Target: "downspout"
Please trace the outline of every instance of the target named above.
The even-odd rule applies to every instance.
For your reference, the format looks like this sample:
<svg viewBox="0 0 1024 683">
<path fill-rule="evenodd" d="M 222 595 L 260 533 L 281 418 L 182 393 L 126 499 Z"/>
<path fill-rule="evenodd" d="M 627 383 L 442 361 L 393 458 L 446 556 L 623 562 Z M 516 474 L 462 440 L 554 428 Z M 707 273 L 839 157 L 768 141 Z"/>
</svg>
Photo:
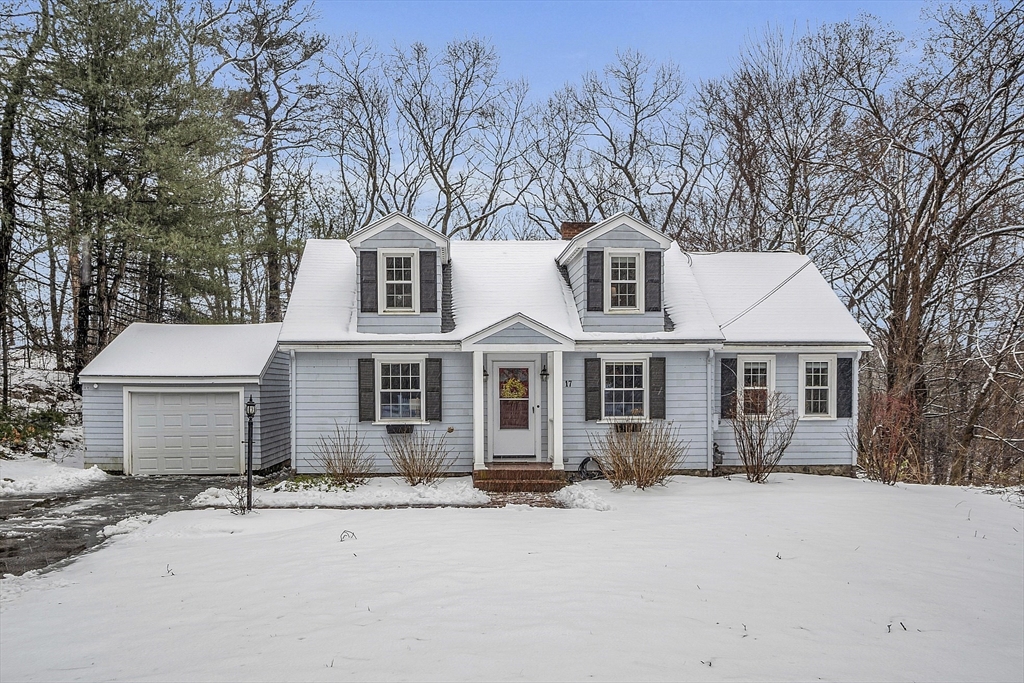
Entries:
<svg viewBox="0 0 1024 683">
<path fill-rule="evenodd" d="M 290 452 L 291 461 L 290 465 L 293 473 L 296 471 L 296 454 L 297 450 L 296 441 L 296 359 L 295 349 L 289 351 L 290 357 L 290 376 L 289 380 L 290 408 Z"/>
<path fill-rule="evenodd" d="M 707 428 L 707 441 L 706 448 L 707 462 L 706 466 L 709 474 L 713 471 L 714 463 L 714 394 L 713 390 L 714 386 L 714 364 L 715 354 L 714 349 L 709 349 L 708 354 L 706 376 L 706 406 Z"/>
</svg>

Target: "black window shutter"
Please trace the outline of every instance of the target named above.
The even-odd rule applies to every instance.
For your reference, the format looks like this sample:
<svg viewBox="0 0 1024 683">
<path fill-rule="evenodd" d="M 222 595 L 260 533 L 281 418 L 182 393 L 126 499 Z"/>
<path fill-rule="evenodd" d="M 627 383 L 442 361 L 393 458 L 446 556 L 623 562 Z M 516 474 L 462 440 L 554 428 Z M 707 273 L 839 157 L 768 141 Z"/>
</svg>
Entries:
<svg viewBox="0 0 1024 683">
<path fill-rule="evenodd" d="M 361 312 L 378 312 L 377 258 L 377 252 L 373 250 L 362 250 L 360 255 Z"/>
<path fill-rule="evenodd" d="M 737 359 L 733 358 L 722 358 L 721 361 L 720 416 L 723 418 L 734 418 L 736 409 L 737 369 Z"/>
<path fill-rule="evenodd" d="M 587 260 L 587 311 L 604 311 L 604 284 L 603 280 L 604 268 L 604 256 L 603 251 L 599 250 L 586 252 Z"/>
<path fill-rule="evenodd" d="M 437 312 L 437 252 L 426 250 L 420 252 L 420 269 L 419 273 L 420 283 L 420 312 Z"/>
<path fill-rule="evenodd" d="M 649 405 L 650 419 L 666 419 L 666 359 L 662 357 L 651 357 L 649 361 L 649 384 L 650 390 Z"/>
<path fill-rule="evenodd" d="M 662 251 L 645 251 L 645 287 L 644 292 L 645 310 L 649 312 L 656 312 L 662 309 Z"/>
<path fill-rule="evenodd" d="M 375 364 L 373 358 L 359 358 L 358 363 L 359 420 L 361 422 L 367 421 L 372 422 L 376 420 L 375 397 Z"/>
<path fill-rule="evenodd" d="M 837 417 L 842 418 L 847 418 L 852 417 L 853 401 L 853 359 L 849 358 L 839 358 L 837 361 Z"/>
<path fill-rule="evenodd" d="M 598 358 L 588 358 L 584 360 L 585 366 L 585 420 L 599 420 L 602 418 L 601 409 L 601 387 L 602 383 L 601 372 L 601 360 Z"/>
<path fill-rule="evenodd" d="M 426 401 L 425 420 L 430 421 L 442 421 L 442 358 L 428 358 L 425 362 L 425 397 Z"/>
</svg>

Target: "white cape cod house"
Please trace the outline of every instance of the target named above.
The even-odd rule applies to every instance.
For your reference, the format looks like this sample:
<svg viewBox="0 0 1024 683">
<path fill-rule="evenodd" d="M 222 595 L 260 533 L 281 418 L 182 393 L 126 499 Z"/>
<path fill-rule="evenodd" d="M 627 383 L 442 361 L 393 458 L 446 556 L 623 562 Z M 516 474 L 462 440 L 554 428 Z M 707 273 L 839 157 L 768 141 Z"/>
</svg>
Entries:
<svg viewBox="0 0 1024 683">
<path fill-rule="evenodd" d="M 257 470 L 288 461 L 298 473 L 317 471 L 316 444 L 339 425 L 360 430 L 382 473 L 391 470 L 384 448 L 388 434 L 422 430 L 444 435 L 458 471 L 482 470 L 501 462 L 542 462 L 557 470 L 575 468 L 589 454 L 591 439 L 623 421 L 670 420 L 688 443 L 683 469 L 710 472 L 719 453 L 724 467 L 740 465 L 729 420 L 738 404 L 752 405 L 769 390 L 788 394 L 800 417 L 796 435 L 781 464 L 785 469 L 850 471 L 856 459 L 847 437 L 856 420 L 857 358 L 871 346 L 868 338 L 806 256 L 789 253 L 686 253 L 663 234 L 624 214 L 596 224 L 566 224 L 562 241 L 454 241 L 406 216 L 395 213 L 341 240 L 310 240 L 306 245 L 282 326 L 131 326 L 82 372 L 87 463 L 128 473 L 238 472 L 242 466 L 242 401 L 252 394 L 259 404 Z"/>
</svg>

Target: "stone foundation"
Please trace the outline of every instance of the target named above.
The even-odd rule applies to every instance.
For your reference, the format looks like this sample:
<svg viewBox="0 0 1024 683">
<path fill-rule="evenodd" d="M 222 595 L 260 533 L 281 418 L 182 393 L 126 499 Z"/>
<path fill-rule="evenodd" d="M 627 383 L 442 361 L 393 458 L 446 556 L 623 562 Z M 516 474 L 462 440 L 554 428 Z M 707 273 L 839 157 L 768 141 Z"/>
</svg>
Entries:
<svg viewBox="0 0 1024 683">
<path fill-rule="evenodd" d="M 830 476 L 855 477 L 855 470 L 853 465 L 780 465 L 773 468 L 773 473 L 797 473 Z M 737 475 L 745 475 L 745 470 L 743 466 L 728 466 L 716 465 L 712 476 Z"/>
</svg>

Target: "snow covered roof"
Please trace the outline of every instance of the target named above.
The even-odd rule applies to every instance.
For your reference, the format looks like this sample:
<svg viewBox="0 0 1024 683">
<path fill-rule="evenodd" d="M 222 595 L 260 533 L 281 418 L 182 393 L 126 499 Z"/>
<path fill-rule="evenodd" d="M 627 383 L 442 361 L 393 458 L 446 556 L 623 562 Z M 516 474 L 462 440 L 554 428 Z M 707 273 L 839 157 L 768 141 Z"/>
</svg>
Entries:
<svg viewBox="0 0 1024 683">
<path fill-rule="evenodd" d="M 459 342 L 518 313 L 576 342 L 623 341 L 719 343 L 827 343 L 866 345 L 870 342 L 817 270 L 804 256 L 783 253 L 688 255 L 673 244 L 665 251 L 663 302 L 674 327 L 672 331 L 620 333 L 584 331 L 573 295 L 555 261 L 567 248 L 564 240 L 526 241 L 451 241 L 452 309 L 456 325 L 452 332 L 390 334 L 363 332 L 357 330 L 357 288 L 355 252 L 346 240 L 309 240 L 306 244 L 280 337 L 282 343 L 443 341 Z M 804 269 L 775 292 L 771 291 L 800 268 Z M 756 303 L 745 315 L 735 318 Z"/>
<path fill-rule="evenodd" d="M 251 379 L 259 378 L 274 352 L 282 325 L 278 323 L 247 325 L 182 325 L 134 323 L 118 335 L 81 373 L 83 380 L 106 378 L 228 378 Z"/>
<path fill-rule="evenodd" d="M 691 254 L 693 273 L 728 343 L 782 343 L 870 345 L 870 340 L 807 256 L 793 253 L 766 252 L 725 252 L 712 254 Z"/>
</svg>

